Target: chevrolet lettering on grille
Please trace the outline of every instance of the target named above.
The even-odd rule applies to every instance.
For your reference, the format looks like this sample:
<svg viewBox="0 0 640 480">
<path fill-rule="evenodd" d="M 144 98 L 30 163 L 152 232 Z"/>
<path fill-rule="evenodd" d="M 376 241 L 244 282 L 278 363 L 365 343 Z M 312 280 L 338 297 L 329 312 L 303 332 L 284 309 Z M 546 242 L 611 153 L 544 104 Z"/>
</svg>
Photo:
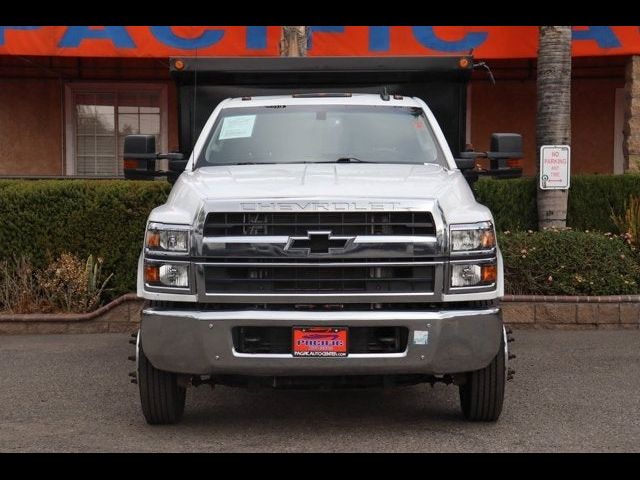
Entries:
<svg viewBox="0 0 640 480">
<path fill-rule="evenodd" d="M 309 231 L 306 237 L 290 237 L 285 249 L 287 251 L 304 251 L 308 254 L 326 254 L 336 250 L 343 249 L 346 247 L 348 242 L 352 237 L 332 237 L 330 231 L 319 231 L 315 232 Z"/>
</svg>

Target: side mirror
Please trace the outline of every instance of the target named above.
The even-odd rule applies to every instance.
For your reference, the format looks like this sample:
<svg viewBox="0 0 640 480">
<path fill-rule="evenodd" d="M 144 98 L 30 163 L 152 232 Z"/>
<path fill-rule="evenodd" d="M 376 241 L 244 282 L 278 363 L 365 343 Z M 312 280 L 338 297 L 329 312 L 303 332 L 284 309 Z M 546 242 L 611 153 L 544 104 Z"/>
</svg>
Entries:
<svg viewBox="0 0 640 480">
<path fill-rule="evenodd" d="M 173 157 L 169 157 L 168 167 L 170 172 L 181 173 L 185 170 L 188 160 L 184 159 L 182 153 L 172 153 Z"/>
<path fill-rule="evenodd" d="M 455 159 L 456 165 L 461 171 L 474 169 L 476 165 L 476 157 L 483 157 L 485 154 L 481 152 L 469 151 L 459 152 L 458 158 Z"/>
<path fill-rule="evenodd" d="M 523 156 L 522 135 L 515 133 L 493 133 L 491 137 L 491 150 L 486 154 L 490 161 L 490 174 L 505 178 L 516 178 L 522 176 L 522 169 L 521 160 Z"/>
<path fill-rule="evenodd" d="M 133 179 L 150 180 L 156 177 L 166 176 L 169 183 L 175 183 L 179 175 L 186 167 L 188 161 L 184 159 L 183 154 L 178 152 L 173 152 L 164 154 L 156 152 L 155 136 L 151 135 L 127 135 L 124 140 L 124 171 L 125 179 Z M 160 171 L 156 170 L 156 161 L 159 159 L 167 159 L 169 171 Z"/>
<path fill-rule="evenodd" d="M 167 155 L 168 161 L 168 166 L 169 172 L 167 172 L 167 179 L 169 183 L 174 184 L 181 173 L 185 170 L 188 160 L 184 159 L 182 153 L 170 153 Z"/>
<path fill-rule="evenodd" d="M 456 158 L 455 161 L 457 168 L 461 170 L 461 171 L 474 169 L 476 164 L 475 158 Z"/>
<path fill-rule="evenodd" d="M 157 156 L 155 140 L 155 136 L 151 135 L 127 135 L 124 140 L 124 153 L 123 157 L 124 163 L 124 173 L 125 179 L 146 179 L 153 178 L 156 174 L 155 169 Z"/>
<path fill-rule="evenodd" d="M 483 157 L 484 153 L 480 152 L 470 151 L 466 151 L 464 152 L 460 152 L 458 156 L 455 160 L 456 166 L 460 170 L 471 187 L 478 178 L 478 173 L 475 169 L 476 165 L 476 157 Z"/>
<path fill-rule="evenodd" d="M 523 157 L 522 148 L 522 135 L 515 133 L 493 133 L 491 137 L 491 151 L 487 152 L 487 156 L 490 158 L 514 158 L 519 159 Z"/>
</svg>

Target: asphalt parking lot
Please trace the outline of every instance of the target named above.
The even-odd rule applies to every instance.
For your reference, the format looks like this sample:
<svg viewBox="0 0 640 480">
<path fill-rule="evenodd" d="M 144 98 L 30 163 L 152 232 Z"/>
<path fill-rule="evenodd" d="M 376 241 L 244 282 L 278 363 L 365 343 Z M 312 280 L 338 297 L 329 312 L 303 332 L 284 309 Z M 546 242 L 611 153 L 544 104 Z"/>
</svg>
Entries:
<svg viewBox="0 0 640 480">
<path fill-rule="evenodd" d="M 217 452 L 416 452 L 529 451 L 533 452 L 614 451 L 640 451 L 640 331 L 584 331 L 516 330 L 513 351 L 517 354 L 515 379 L 508 383 L 503 415 L 496 424 L 466 423 L 459 412 L 457 386 L 424 385 L 383 390 L 314 391 L 271 391 L 202 386 L 188 390 L 185 417 L 180 425 L 148 427 L 140 411 L 136 385 L 130 383 L 127 374 L 133 367 L 126 357 L 134 352 L 126 334 L 21 336 L 0 336 L 0 452 L 170 451 Z"/>
</svg>

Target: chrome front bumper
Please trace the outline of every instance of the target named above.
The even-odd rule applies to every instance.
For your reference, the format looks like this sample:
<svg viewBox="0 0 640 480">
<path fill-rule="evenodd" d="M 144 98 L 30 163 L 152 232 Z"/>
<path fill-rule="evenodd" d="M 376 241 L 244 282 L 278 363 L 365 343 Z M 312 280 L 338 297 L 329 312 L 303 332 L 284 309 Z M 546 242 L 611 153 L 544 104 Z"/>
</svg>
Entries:
<svg viewBox="0 0 640 480">
<path fill-rule="evenodd" d="M 411 374 L 441 374 L 465 372 L 480 369 L 489 364 L 498 351 L 502 334 L 501 309 L 493 307 L 479 310 L 407 311 L 335 311 L 319 312 L 297 311 L 199 311 L 165 310 L 150 308 L 143 310 L 140 336 L 145 355 L 156 368 L 177 373 L 203 375 L 216 374 L 279 376 Z M 340 358 L 294 357 L 289 354 L 243 354 L 235 351 L 232 336 L 232 328 L 242 326 L 403 326 L 409 329 L 408 345 L 404 352 L 387 354 L 353 354 Z M 426 338 L 426 344 L 417 342 Z M 415 331 L 423 332 L 416 337 Z"/>
</svg>

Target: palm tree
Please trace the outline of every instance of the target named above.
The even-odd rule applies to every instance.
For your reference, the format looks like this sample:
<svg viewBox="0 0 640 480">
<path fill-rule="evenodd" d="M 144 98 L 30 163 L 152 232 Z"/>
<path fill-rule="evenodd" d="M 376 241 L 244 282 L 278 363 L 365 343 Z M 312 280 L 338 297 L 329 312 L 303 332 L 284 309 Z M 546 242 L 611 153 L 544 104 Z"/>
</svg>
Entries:
<svg viewBox="0 0 640 480">
<path fill-rule="evenodd" d="M 539 176 L 540 164 L 539 153 L 541 145 L 570 145 L 571 138 L 571 26 L 540 26 L 537 71 L 537 101 L 536 138 L 538 157 L 537 167 Z M 538 185 L 537 197 L 538 213 L 538 225 L 540 229 L 551 227 L 566 227 L 567 206 L 568 190 L 541 190 Z"/>
<path fill-rule="evenodd" d="M 283 26 L 281 29 L 280 52 L 280 56 L 295 57 L 306 56 L 307 52 L 307 43 L 309 31 L 309 27 L 305 26 Z"/>
</svg>

